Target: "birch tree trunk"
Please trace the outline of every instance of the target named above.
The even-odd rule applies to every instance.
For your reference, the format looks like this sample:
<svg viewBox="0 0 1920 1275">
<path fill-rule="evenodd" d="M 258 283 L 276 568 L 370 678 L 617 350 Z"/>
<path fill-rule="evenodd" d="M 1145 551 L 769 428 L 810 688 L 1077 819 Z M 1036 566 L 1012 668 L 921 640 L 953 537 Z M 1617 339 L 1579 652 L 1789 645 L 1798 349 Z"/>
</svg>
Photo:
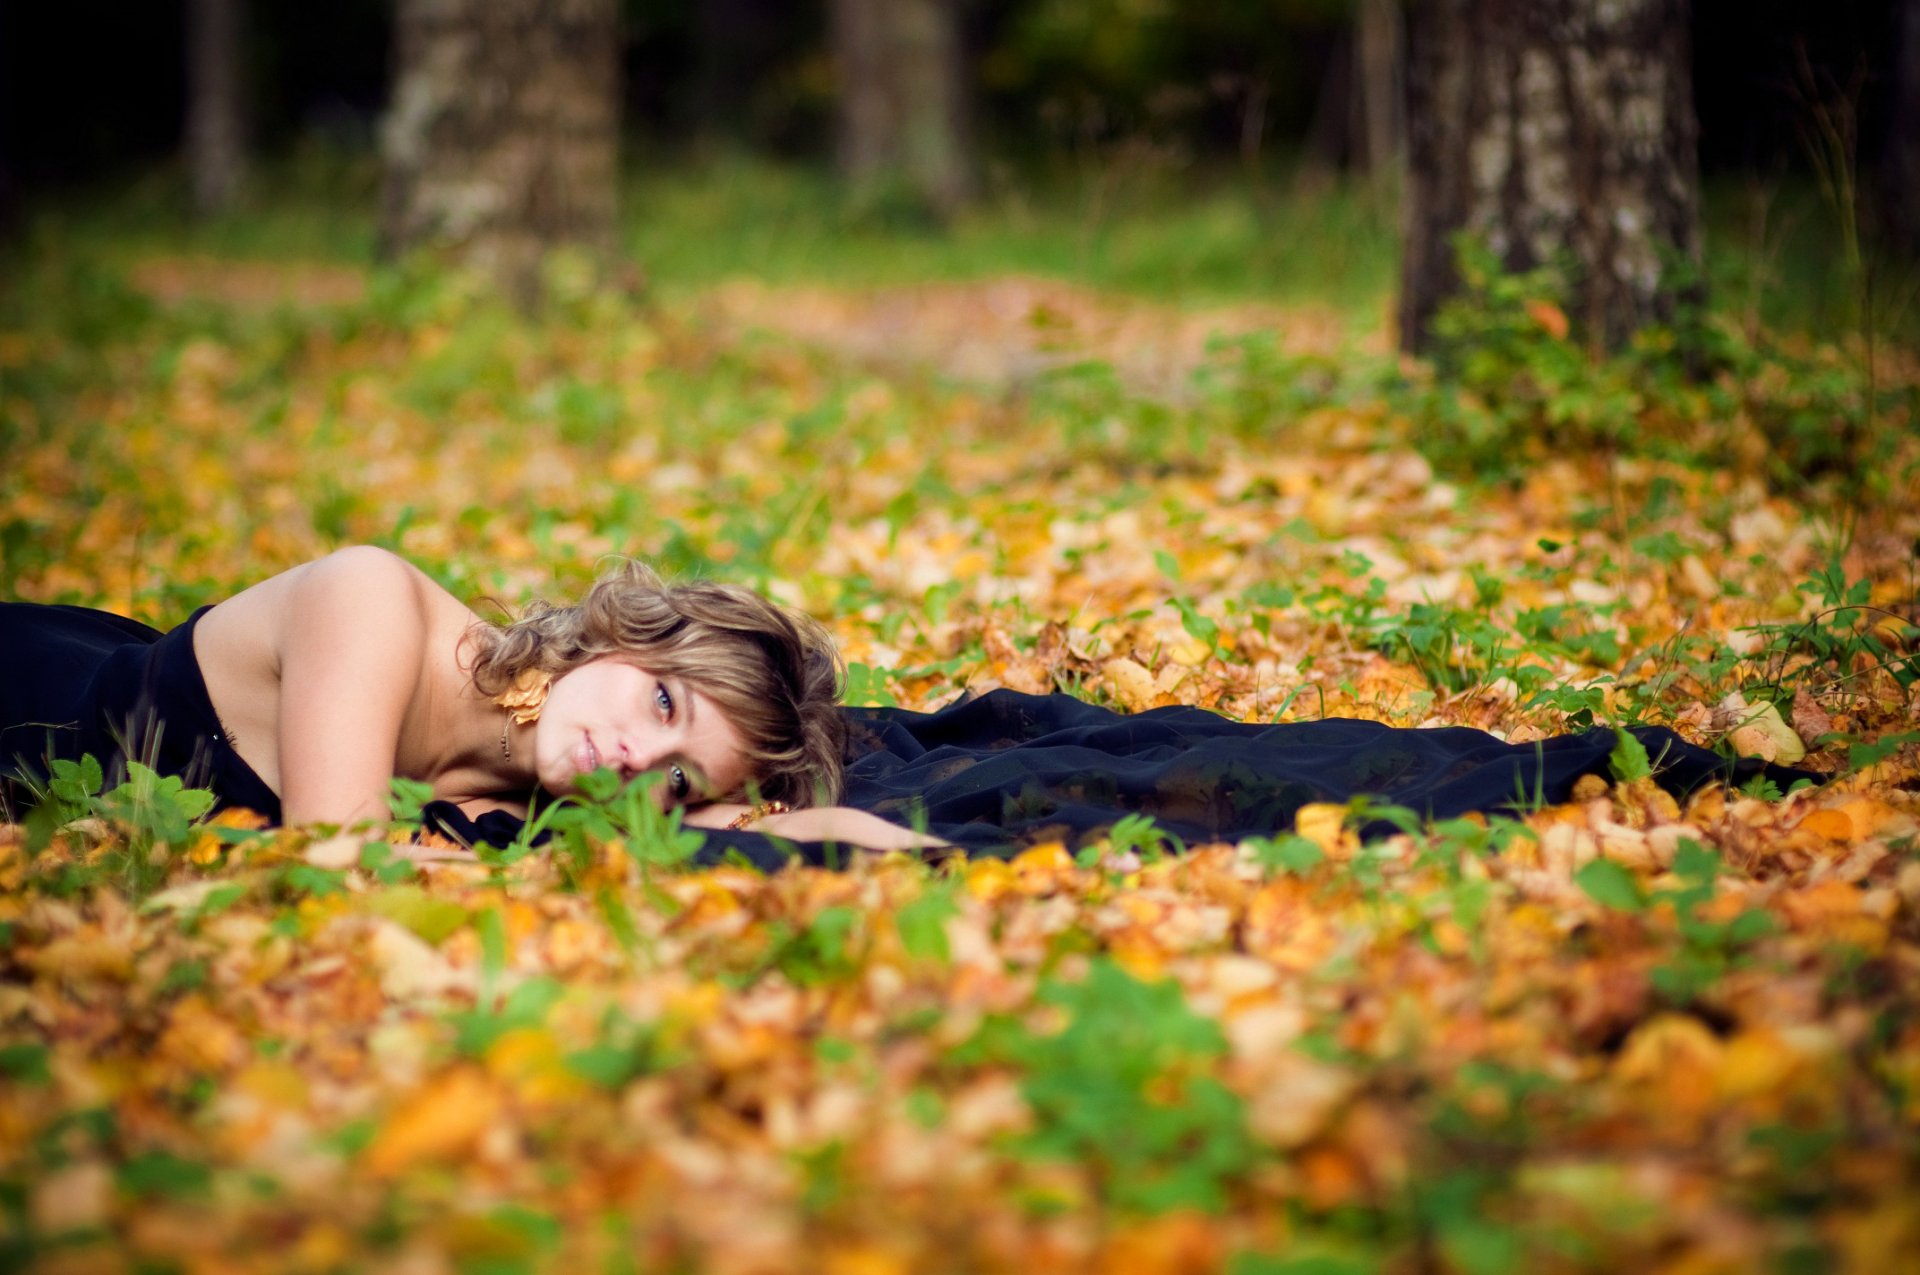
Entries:
<svg viewBox="0 0 1920 1275">
<path fill-rule="evenodd" d="M 542 263 L 552 249 L 572 246 L 605 268 L 615 249 L 619 100 L 619 25 L 617 0 L 399 0 L 396 13 L 394 86 L 382 138 L 385 167 L 381 248 L 388 257 L 427 246 L 491 275 L 518 304 L 532 305 L 540 294 Z"/>
<path fill-rule="evenodd" d="M 1692 102 L 1687 0 L 1419 0 L 1408 12 L 1408 172 L 1399 328 L 1402 347 L 1424 349 L 1432 316 L 1458 286 L 1453 239 L 1461 232 L 1480 238 L 1512 272 L 1550 264 L 1564 269 L 1569 319 L 1594 349 L 1618 349 L 1637 328 L 1670 319 L 1683 299 L 1697 299 L 1700 242 L 1697 128 Z"/>
<path fill-rule="evenodd" d="M 242 61 L 241 0 L 189 0 L 186 13 L 187 101 L 185 143 L 192 207 L 197 216 L 214 216 L 230 207 L 243 179 L 245 166 L 245 118 Z"/>
<path fill-rule="evenodd" d="M 974 174 L 956 0 L 831 0 L 831 33 L 839 85 L 838 152 L 841 173 L 856 190 L 901 189 L 943 217 L 957 211 L 974 192 Z"/>
</svg>

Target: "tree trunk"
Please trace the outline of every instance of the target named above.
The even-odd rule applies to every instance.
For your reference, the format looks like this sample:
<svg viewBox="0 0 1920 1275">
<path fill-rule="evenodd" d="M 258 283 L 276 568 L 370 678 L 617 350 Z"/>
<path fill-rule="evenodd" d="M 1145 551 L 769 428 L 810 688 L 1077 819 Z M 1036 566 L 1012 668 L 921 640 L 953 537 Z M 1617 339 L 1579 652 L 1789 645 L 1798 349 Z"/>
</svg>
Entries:
<svg viewBox="0 0 1920 1275">
<path fill-rule="evenodd" d="M 230 207 L 245 173 L 245 137 L 242 74 L 241 0 L 189 0 L 187 7 L 187 111 L 185 137 L 192 206 L 198 216 L 214 216 Z"/>
<path fill-rule="evenodd" d="M 1593 348 L 1617 349 L 1641 326 L 1669 320 L 1682 300 L 1698 300 L 1700 231 L 1696 122 L 1692 105 L 1686 0 L 1422 0 L 1411 7 L 1408 26 L 1408 176 L 1400 322 L 1401 345 L 1410 351 L 1425 348 L 1432 315 L 1459 286 L 1453 240 L 1461 231 L 1483 240 L 1511 272 L 1549 265 L 1563 270 L 1569 316 Z"/>
<path fill-rule="evenodd" d="M 942 217 L 956 212 L 973 193 L 974 179 L 956 0 L 832 0 L 832 43 L 839 82 L 839 162 L 843 175 L 858 192 L 900 190 Z"/>
<path fill-rule="evenodd" d="M 1354 168 L 1379 176 L 1391 172 L 1400 160 L 1405 136 L 1403 31 L 1398 0 L 1359 0 L 1355 23 L 1353 93 L 1356 145 Z"/>
<path fill-rule="evenodd" d="M 1893 61 L 1889 128 L 1881 166 L 1881 198 L 1889 233 L 1895 244 L 1910 254 L 1920 254 L 1920 0 L 1898 0 Z"/>
<path fill-rule="evenodd" d="M 542 262 L 553 248 L 575 247 L 602 269 L 611 265 L 615 244 L 620 48 L 617 0 L 399 0 L 396 14 L 394 87 L 382 139 L 386 167 L 382 224 L 382 253 L 391 256 L 426 246 L 444 251 L 457 263 L 489 273 L 520 305 L 532 305 L 540 295 Z"/>
</svg>

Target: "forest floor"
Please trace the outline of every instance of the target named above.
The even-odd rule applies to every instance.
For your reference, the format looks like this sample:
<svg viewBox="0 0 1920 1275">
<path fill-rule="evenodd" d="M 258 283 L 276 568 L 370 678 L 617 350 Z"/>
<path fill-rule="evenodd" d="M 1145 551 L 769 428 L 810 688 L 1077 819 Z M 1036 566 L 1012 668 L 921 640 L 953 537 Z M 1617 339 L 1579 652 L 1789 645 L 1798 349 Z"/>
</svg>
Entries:
<svg viewBox="0 0 1920 1275">
<path fill-rule="evenodd" d="M 52 252 L 11 287 L 0 318 L 0 571 L 12 596 L 104 606 L 161 624 L 341 543 L 385 543 L 473 600 L 572 596 L 612 552 L 758 584 L 828 622 L 850 662 L 854 699 L 922 707 L 995 686 L 1068 692 L 1127 709 L 1193 703 L 1252 721 L 1357 715 L 1401 726 L 1473 725 L 1518 741 L 1598 723 L 1653 721 L 1731 753 L 1795 760 L 1833 777 L 1818 789 L 1666 795 L 1629 749 L 1568 804 L 1427 825 L 1363 845 L 1352 830 L 1381 809 L 1310 805 L 1296 828 L 1238 845 L 1173 847 L 1148 824 L 972 863 L 863 855 L 841 871 L 690 867 L 672 830 L 607 811 L 553 848 L 422 867 L 392 854 L 408 827 L 346 841 L 254 826 L 156 784 L 105 793 L 75 770 L 41 818 L 0 830 L 0 1253 L 36 1269 L 902 1271 L 1899 1271 L 1920 1248 L 1920 517 L 1915 352 L 1803 341 L 1734 350 L 1702 380 L 1663 379 L 1658 362 L 1590 369 L 1543 297 L 1491 298 L 1475 364 L 1450 383 L 1390 354 L 1386 325 L 1312 303 L 1186 309 L 1023 274 L 911 286 L 715 283 L 667 301 L 576 291 L 528 323 L 458 280 L 158 254 L 112 269 Z"/>
</svg>

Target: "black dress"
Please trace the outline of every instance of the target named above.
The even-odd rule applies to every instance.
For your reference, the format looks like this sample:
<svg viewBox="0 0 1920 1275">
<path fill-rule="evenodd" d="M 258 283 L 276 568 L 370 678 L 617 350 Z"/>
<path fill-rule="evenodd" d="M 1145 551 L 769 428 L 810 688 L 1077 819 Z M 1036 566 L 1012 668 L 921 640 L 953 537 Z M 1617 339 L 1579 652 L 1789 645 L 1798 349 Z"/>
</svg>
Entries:
<svg viewBox="0 0 1920 1275">
<path fill-rule="evenodd" d="M 1470 728 L 1400 729 L 1347 718 L 1271 725 L 1239 723 L 1198 708 L 1172 707 L 1125 715 L 1062 695 L 1034 696 L 1000 689 L 930 712 L 850 707 L 846 803 L 905 825 L 920 826 L 971 854 L 998 854 L 1050 838 L 1084 843 L 1130 813 L 1151 816 L 1158 828 L 1190 844 L 1283 832 L 1303 804 L 1369 795 L 1431 819 L 1565 802 L 1581 775 L 1604 774 L 1617 737 L 1609 727 L 1518 745 Z M 114 783 L 129 756 L 214 790 L 219 805 L 250 807 L 278 823 L 280 800 L 232 749 L 211 704 L 192 647 L 192 631 L 204 609 L 167 635 L 104 611 L 0 603 L 0 771 L 19 766 L 29 778 L 45 775 L 45 757 L 96 755 Z M 1784 788 L 1813 773 L 1724 758 L 1661 728 L 1635 727 L 1663 787 L 1681 795 L 1717 778 L 1737 783 L 1762 773 Z M 506 845 L 522 825 L 501 812 L 470 819 L 448 802 L 429 805 L 428 823 L 464 842 Z M 785 861 L 788 849 L 761 834 L 709 831 L 704 861 L 736 852 L 766 867 Z M 809 862 L 835 862 L 833 849 L 809 844 L 798 849 Z"/>
<path fill-rule="evenodd" d="M 211 703 L 193 648 L 192 633 L 206 607 L 167 634 L 111 613 L 79 607 L 0 602 L 0 779 L 15 813 L 49 774 L 48 759 L 92 756 L 102 764 L 108 789 L 124 779 L 129 758 L 214 791 L 219 805 L 251 808 L 277 823 L 282 809 L 278 797 L 233 749 Z"/>
</svg>

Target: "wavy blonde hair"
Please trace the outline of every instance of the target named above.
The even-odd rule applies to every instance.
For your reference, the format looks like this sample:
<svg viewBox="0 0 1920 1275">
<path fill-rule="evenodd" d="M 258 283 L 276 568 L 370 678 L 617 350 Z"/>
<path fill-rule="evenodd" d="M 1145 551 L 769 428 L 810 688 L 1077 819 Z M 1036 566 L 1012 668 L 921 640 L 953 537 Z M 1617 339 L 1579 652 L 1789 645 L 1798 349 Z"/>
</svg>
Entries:
<svg viewBox="0 0 1920 1275">
<path fill-rule="evenodd" d="M 702 581 L 669 585 L 645 564 L 629 561 L 602 577 L 576 606 L 535 603 L 523 617 L 502 627 L 479 624 L 467 634 L 472 652 L 471 679 L 482 695 L 499 695 L 527 668 L 540 668 L 556 677 L 598 658 L 616 655 L 655 673 L 683 679 L 717 704 L 747 746 L 751 791 L 722 795 L 735 800 L 752 795 L 797 806 L 834 803 L 842 790 L 845 729 L 837 704 L 844 677 L 840 657 L 824 628 L 808 616 L 782 608 L 744 586 Z"/>
</svg>

